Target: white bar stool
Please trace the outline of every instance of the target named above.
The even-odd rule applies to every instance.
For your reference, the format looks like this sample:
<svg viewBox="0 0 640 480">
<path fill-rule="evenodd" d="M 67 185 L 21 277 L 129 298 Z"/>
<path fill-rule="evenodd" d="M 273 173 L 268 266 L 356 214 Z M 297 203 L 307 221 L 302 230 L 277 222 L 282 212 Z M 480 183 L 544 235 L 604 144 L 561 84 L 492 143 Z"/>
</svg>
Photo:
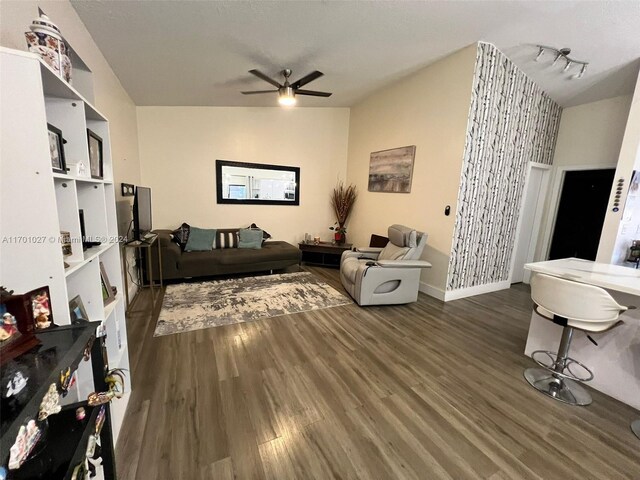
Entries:
<svg viewBox="0 0 640 480">
<path fill-rule="evenodd" d="M 534 351 L 531 356 L 542 368 L 529 368 L 524 371 L 524 378 L 537 390 L 557 400 L 573 405 L 587 405 L 592 402 L 591 395 L 577 382 L 585 382 L 594 379 L 593 373 L 583 364 L 568 356 L 574 330 L 597 333 L 603 332 L 621 324 L 618 317 L 628 308 L 618 304 L 607 291 L 599 287 L 567 280 L 549 275 L 537 273 L 531 278 L 531 295 L 535 304 L 534 309 L 539 315 L 564 327 L 558 353 L 542 350 Z M 539 359 L 546 356 L 545 362 Z"/>
</svg>

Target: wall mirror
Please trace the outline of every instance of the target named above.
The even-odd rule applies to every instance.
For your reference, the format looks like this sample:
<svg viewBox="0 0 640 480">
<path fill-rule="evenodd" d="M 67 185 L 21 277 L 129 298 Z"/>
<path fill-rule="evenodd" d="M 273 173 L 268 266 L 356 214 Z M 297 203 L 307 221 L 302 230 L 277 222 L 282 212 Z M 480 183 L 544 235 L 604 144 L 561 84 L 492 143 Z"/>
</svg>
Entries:
<svg viewBox="0 0 640 480">
<path fill-rule="evenodd" d="M 216 160 L 217 204 L 226 204 L 299 205 L 300 168 L 287 166 L 238 162 L 222 160 Z"/>
</svg>

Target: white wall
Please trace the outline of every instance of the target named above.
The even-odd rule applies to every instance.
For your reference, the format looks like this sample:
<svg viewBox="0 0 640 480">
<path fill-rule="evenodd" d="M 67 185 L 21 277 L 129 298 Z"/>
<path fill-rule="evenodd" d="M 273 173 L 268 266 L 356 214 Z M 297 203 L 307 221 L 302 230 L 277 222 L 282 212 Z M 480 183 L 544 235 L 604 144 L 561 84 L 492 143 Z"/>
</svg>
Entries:
<svg viewBox="0 0 640 480">
<path fill-rule="evenodd" d="M 457 200 L 476 55 L 475 44 L 453 54 L 398 82 L 373 94 L 352 108 L 349 133 L 348 180 L 357 185 L 359 196 L 348 224 L 348 241 L 360 245 L 368 245 L 371 233 L 386 235 L 388 225 L 399 223 L 427 232 L 429 236 L 423 258 L 431 262 L 434 268 L 423 270 L 422 281 L 427 285 L 443 292 L 445 287 L 454 226 Z M 416 144 L 416 151 L 411 194 L 367 192 L 370 152 Z M 450 217 L 443 214 L 446 205 L 451 205 Z"/>
<path fill-rule="evenodd" d="M 622 231 L 625 227 L 623 220 L 623 215 L 627 215 L 631 212 L 625 212 L 625 206 L 622 202 L 617 213 L 613 211 L 614 196 L 616 192 L 615 185 L 619 179 L 624 179 L 624 193 L 627 193 L 633 170 L 640 169 L 640 158 L 638 154 L 640 147 L 640 72 L 639 72 L 627 120 L 617 165 L 614 183 L 610 197 L 609 204 L 598 251 L 597 261 L 619 263 L 622 256 L 620 249 L 625 249 L 624 244 L 627 234 Z M 617 244 L 618 236 L 621 243 Z"/>
<path fill-rule="evenodd" d="M 329 203 L 329 196 L 338 179 L 346 179 L 346 162 L 349 127 L 349 108 L 299 108 L 295 109 L 234 107 L 139 107 L 137 112 L 141 162 L 142 184 L 152 188 L 153 218 L 154 228 L 177 228 L 183 221 L 198 227 L 219 228 L 242 227 L 254 222 L 272 235 L 274 239 L 287 241 L 294 244 L 303 239 L 305 233 L 317 234 L 329 241 L 332 233 L 327 229 L 335 222 Z M 301 168 L 300 206 L 220 205 L 216 203 L 215 159 L 294 166 Z"/>
<path fill-rule="evenodd" d="M 536 260 L 545 260 L 550 243 L 562 175 L 565 169 L 616 167 L 631 102 L 631 95 L 626 95 L 563 109 L 553 163 L 551 179 L 551 187 L 545 203 L 539 238 L 536 250 Z"/>
</svg>

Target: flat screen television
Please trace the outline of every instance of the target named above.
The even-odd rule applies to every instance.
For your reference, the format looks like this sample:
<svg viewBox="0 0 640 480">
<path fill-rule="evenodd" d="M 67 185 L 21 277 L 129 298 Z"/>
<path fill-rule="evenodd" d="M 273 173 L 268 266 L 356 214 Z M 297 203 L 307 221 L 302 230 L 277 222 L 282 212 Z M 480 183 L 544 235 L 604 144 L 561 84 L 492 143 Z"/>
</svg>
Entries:
<svg viewBox="0 0 640 480">
<path fill-rule="evenodd" d="M 152 216 L 151 193 L 151 189 L 147 187 L 143 187 L 137 186 L 135 192 L 133 209 L 134 231 L 134 240 L 144 240 L 146 234 L 150 233 L 152 229 Z"/>
</svg>

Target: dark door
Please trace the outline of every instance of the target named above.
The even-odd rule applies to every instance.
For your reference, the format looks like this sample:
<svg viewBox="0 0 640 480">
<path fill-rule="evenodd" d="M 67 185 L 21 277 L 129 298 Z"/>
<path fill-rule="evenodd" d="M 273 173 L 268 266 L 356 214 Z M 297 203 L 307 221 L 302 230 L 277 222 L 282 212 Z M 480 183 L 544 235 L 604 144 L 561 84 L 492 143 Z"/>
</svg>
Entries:
<svg viewBox="0 0 640 480">
<path fill-rule="evenodd" d="M 599 170 L 571 171 L 566 172 L 561 194 L 551 246 L 549 260 L 571 257 L 575 257 L 590 260 L 595 260 L 615 173 L 615 169 L 603 169 Z"/>
</svg>

